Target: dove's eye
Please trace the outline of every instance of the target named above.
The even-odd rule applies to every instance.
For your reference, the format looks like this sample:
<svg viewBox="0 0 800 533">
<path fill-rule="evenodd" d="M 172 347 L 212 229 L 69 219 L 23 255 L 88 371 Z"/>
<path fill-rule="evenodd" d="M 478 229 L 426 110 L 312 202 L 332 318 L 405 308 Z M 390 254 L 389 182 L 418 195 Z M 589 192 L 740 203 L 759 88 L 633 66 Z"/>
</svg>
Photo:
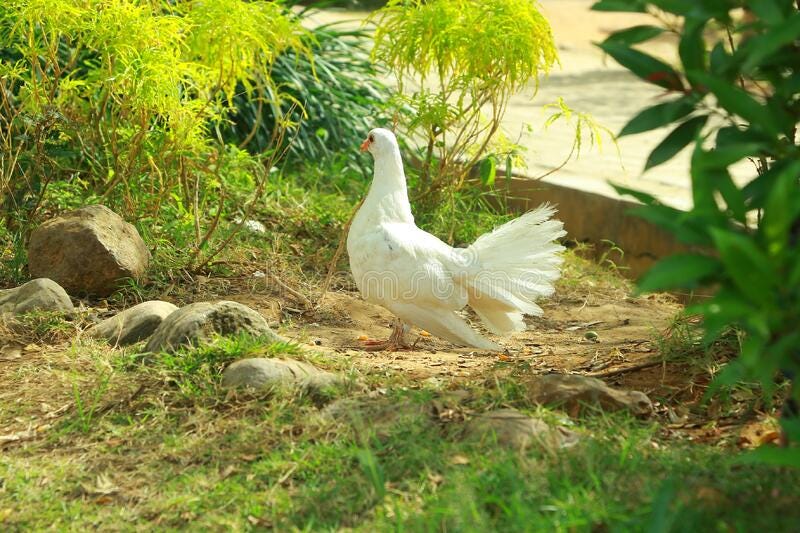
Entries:
<svg viewBox="0 0 800 533">
<path fill-rule="evenodd" d="M 369 135 L 369 140 L 370 142 L 374 142 L 374 135 L 372 134 Z"/>
</svg>

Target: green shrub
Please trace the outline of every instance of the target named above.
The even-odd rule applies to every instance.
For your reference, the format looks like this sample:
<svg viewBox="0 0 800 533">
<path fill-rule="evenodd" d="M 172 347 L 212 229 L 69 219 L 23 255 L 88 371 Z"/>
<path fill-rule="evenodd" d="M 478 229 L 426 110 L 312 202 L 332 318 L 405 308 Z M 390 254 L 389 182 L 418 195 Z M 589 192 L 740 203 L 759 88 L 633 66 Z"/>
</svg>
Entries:
<svg viewBox="0 0 800 533">
<path fill-rule="evenodd" d="M 293 167 L 304 166 L 308 161 L 318 166 L 323 159 L 336 158 L 346 154 L 346 161 L 354 165 L 360 160 L 352 156 L 369 130 L 387 119 L 382 112 L 390 95 L 389 89 L 380 81 L 382 70 L 370 61 L 368 47 L 371 42 L 370 35 L 366 30 L 345 30 L 334 23 L 311 29 L 306 39 L 308 48 L 313 52 L 313 56 L 290 49 L 279 55 L 271 69 L 271 78 L 284 94 L 284 99 L 253 98 L 243 93 L 236 96 L 234 102 L 236 109 L 229 131 L 232 140 L 256 153 L 270 147 L 271 133 L 280 121 L 288 118 L 295 126 L 291 139 L 287 139 L 286 163 Z M 298 16 L 302 19 L 309 10 L 305 10 Z"/>
<path fill-rule="evenodd" d="M 411 109 L 412 117 L 407 127 L 410 137 L 423 146 L 421 173 L 419 187 L 423 192 L 461 186 L 471 168 L 488 154 L 496 157 L 513 155 L 515 146 L 500 134 L 500 125 L 511 95 L 532 82 L 536 83 L 558 60 L 550 27 L 533 2 L 526 0 L 410 0 L 391 0 L 371 18 L 377 25 L 372 56 L 374 61 L 388 67 L 398 86 L 397 107 Z"/>
<path fill-rule="evenodd" d="M 757 378 L 769 395 L 774 389 L 774 379 L 779 372 L 790 378 L 800 373 L 800 156 L 797 135 L 800 107 L 798 77 L 800 70 L 800 11 L 793 0 L 702 0 L 687 2 L 668 0 L 605 0 L 595 3 L 595 10 L 666 13 L 659 19 L 673 22 L 662 26 L 640 26 L 614 33 L 599 46 L 637 76 L 666 90 L 663 101 L 637 114 L 623 129 L 621 135 L 639 133 L 671 124 L 673 129 L 649 156 L 646 169 L 660 164 L 692 144 L 691 173 L 693 208 L 685 212 L 665 206 L 652 196 L 619 187 L 645 204 L 634 212 L 668 230 L 682 242 L 702 250 L 663 259 L 639 281 L 640 290 L 714 288 L 715 295 L 688 310 L 703 314 L 706 342 L 712 342 L 731 325 L 741 328 L 741 355 L 726 367 L 717 384 L 731 383 L 744 378 Z M 641 51 L 638 46 L 666 32 L 677 34 L 680 65 L 676 67 Z M 739 161 L 753 162 L 752 180 L 742 186 L 732 179 L 729 167 Z M 800 439 L 797 423 L 786 422 L 785 429 L 795 426 L 796 438 Z M 793 401 L 800 399 L 800 388 L 794 387 Z"/>
<path fill-rule="evenodd" d="M 233 100 L 239 89 L 252 98 L 264 98 L 280 107 L 283 93 L 269 71 L 279 54 L 291 49 L 298 57 L 310 54 L 302 27 L 278 2 L 231 0 L 171 3 L 130 0 L 11 0 L 0 6 L 0 38 L 3 42 L 0 81 L 0 205 L 8 231 L 23 234 L 48 213 L 83 203 L 104 202 L 141 225 L 155 223 L 169 226 L 176 245 L 189 252 L 185 260 L 191 265 L 204 264 L 219 248 L 210 244 L 221 218 L 260 198 L 286 128 L 286 123 L 277 120 L 270 145 L 256 157 L 223 142 L 217 132 L 234 109 Z"/>
</svg>

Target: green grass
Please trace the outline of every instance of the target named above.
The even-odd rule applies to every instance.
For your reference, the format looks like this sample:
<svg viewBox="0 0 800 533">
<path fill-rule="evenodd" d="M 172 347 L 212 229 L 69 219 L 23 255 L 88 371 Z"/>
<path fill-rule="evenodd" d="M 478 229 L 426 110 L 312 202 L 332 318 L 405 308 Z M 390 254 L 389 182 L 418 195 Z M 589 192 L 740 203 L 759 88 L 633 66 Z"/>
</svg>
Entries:
<svg viewBox="0 0 800 533">
<path fill-rule="evenodd" d="M 35 314 L 23 319 L 30 340 L 46 345 L 42 352 L 26 352 L 24 361 L 0 368 L 0 391 L 19 390 L 19 394 L 0 393 L 0 435 L 37 427 L 33 438 L 3 446 L 0 462 L 0 530 L 188 530 L 381 531 L 789 531 L 800 519 L 800 471 L 743 463 L 734 437 L 710 443 L 688 441 L 689 434 L 667 428 L 665 419 L 643 420 L 591 410 L 578 421 L 530 403 L 521 384 L 529 369 L 500 361 L 490 374 L 457 385 L 471 392 L 452 420 L 432 416 L 432 405 L 447 401 L 446 393 L 402 374 L 368 373 L 344 356 L 308 352 L 290 344 L 271 344 L 245 337 L 225 339 L 174 354 L 141 355 L 141 345 L 117 350 L 91 340 L 75 340 L 75 333 L 85 326 L 82 316 L 69 321 L 57 315 Z M 292 389 L 231 393 L 220 386 L 221 369 L 236 358 L 259 357 L 296 357 L 355 379 L 322 396 Z M 575 448 L 556 451 L 535 448 L 519 454 L 489 440 L 464 440 L 464 417 L 502 407 L 514 407 L 554 423 L 569 423 L 584 438 Z M 323 221 L 325 189 L 304 189 L 298 181 L 275 181 L 274 217 L 283 210 L 297 224 L 270 227 L 303 246 L 318 242 L 323 231 L 334 236 L 345 215 L 347 202 L 339 198 L 337 216 Z M 629 284 L 569 252 L 557 297 L 568 300 L 592 287 L 592 295 L 612 300 L 628 296 Z M 693 324 L 677 320 L 672 335 L 657 345 L 663 357 L 697 362 L 692 370 L 706 373 L 713 356 L 701 354 Z M 326 405 L 342 400 L 347 416 L 325 417 Z M 481 232 L 487 218 L 462 231 Z M 422 218 L 440 230 L 434 213 Z"/>
<path fill-rule="evenodd" d="M 229 393 L 218 386 L 217 365 L 231 358 L 263 354 L 310 358 L 319 365 L 345 372 L 350 364 L 318 354 L 297 353 L 297 348 L 232 339 L 173 358 L 161 355 L 150 361 L 135 359 L 133 351 L 101 349 L 95 344 L 75 346 L 64 358 L 82 351 L 84 380 L 73 384 L 83 400 L 33 441 L 7 448 L 0 457 L 0 522 L 5 530 L 153 529 L 230 530 L 262 529 L 324 531 L 351 528 L 358 531 L 648 531 L 751 530 L 788 531 L 800 518 L 800 471 L 738 463 L 738 450 L 671 437 L 659 424 L 622 415 L 591 414 L 573 423 L 583 440 L 569 450 L 532 449 L 522 453 L 501 448 L 490 439 L 465 441 L 461 418 L 441 419 L 431 414 L 431 403 L 448 401 L 446 393 L 383 377 L 384 395 L 345 388 L 323 401 L 297 390 Z M 531 405 L 512 382 L 486 380 L 465 385 L 473 394 L 457 410 L 467 415 L 500 406 L 512 406 L 552 421 L 566 420 L 565 415 Z M 49 390 L 53 407 L 75 395 L 59 386 L 71 375 L 63 361 L 51 361 L 50 376 L 26 397 Z M 326 403 L 338 397 L 348 402 L 337 416 L 324 416 Z M 15 412 L 17 417 L 42 417 L 34 401 Z M 182 374 L 187 384 L 206 379 L 208 386 L 188 389 L 175 384 Z M 2 410 L 14 400 L 0 398 Z"/>
<path fill-rule="evenodd" d="M 22 336 L 32 342 L 54 343 L 70 337 L 76 333 L 81 325 L 86 313 L 79 312 L 74 316 L 58 311 L 49 311 L 36 310 L 3 322 L 10 336 Z"/>
</svg>

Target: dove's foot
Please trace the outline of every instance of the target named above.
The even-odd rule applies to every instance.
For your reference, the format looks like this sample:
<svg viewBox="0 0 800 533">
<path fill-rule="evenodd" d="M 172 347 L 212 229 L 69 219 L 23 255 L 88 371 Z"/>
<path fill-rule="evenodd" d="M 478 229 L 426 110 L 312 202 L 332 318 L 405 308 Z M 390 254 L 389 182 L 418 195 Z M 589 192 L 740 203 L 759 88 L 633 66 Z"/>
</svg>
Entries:
<svg viewBox="0 0 800 533">
<path fill-rule="evenodd" d="M 415 348 L 416 342 L 409 344 L 405 341 L 405 336 L 406 328 L 400 319 L 395 319 L 392 332 L 389 338 L 383 341 L 370 339 L 362 341 L 362 349 L 366 351 L 392 351 L 411 350 Z"/>
</svg>

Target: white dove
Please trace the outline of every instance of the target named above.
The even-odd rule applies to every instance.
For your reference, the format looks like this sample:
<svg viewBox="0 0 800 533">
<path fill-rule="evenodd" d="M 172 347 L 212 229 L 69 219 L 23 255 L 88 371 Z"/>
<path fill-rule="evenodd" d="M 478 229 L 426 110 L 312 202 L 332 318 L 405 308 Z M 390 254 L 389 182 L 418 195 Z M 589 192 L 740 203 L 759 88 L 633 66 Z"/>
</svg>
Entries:
<svg viewBox="0 0 800 533">
<path fill-rule="evenodd" d="M 454 248 L 416 226 L 411 210 L 400 150 L 394 134 L 389 130 L 378 128 L 371 131 L 361 146 L 361 151 L 369 151 L 374 159 L 374 177 L 367 196 L 354 218 L 346 240 L 351 269 L 357 286 L 365 301 L 384 307 L 396 316 L 392 333 L 387 341 L 368 341 L 367 349 L 372 350 L 409 348 L 404 339 L 405 321 L 455 344 L 489 350 L 504 349 L 471 328 L 458 312 L 469 305 L 490 332 L 501 335 L 526 329 L 522 314 L 541 315 L 543 311 L 534 301 L 552 294 L 554 281 L 558 278 L 563 248 L 556 240 L 566 234 L 560 221 L 549 219 L 556 209 L 544 205 L 483 235 L 467 248 Z"/>
</svg>

